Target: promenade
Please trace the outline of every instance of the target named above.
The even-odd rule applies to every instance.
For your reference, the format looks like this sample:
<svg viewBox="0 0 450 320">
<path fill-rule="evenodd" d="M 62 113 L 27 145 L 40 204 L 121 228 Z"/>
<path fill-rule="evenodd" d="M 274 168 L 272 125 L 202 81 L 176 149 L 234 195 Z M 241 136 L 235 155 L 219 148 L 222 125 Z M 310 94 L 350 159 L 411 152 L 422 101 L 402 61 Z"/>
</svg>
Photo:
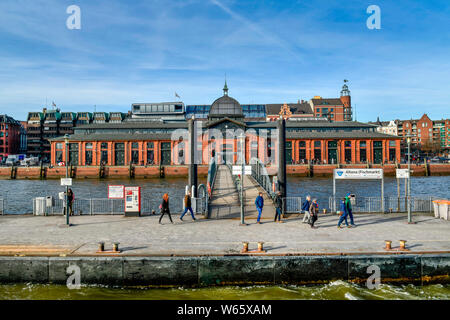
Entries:
<svg viewBox="0 0 450 320">
<path fill-rule="evenodd" d="M 411 249 L 411 253 L 450 251 L 450 222 L 438 219 L 428 215 L 414 215 L 414 220 L 418 224 L 408 225 L 404 214 L 363 214 L 355 215 L 356 228 L 337 229 L 337 215 L 321 214 L 317 223 L 318 229 L 311 229 L 308 225 L 301 222 L 301 217 L 293 216 L 282 223 L 275 223 L 270 219 L 265 219 L 261 225 L 255 224 L 255 220 L 248 220 L 249 226 L 239 226 L 239 220 L 227 220 L 199 219 L 193 222 L 188 215 L 182 223 L 177 216 L 173 216 L 175 222 L 171 225 L 167 217 L 163 217 L 163 225 L 158 224 L 159 215 L 144 217 L 100 216 L 71 216 L 72 228 L 61 227 L 65 219 L 61 216 L 40 217 L 26 216 L 0 216 L 0 255 L 96 255 L 98 241 L 106 241 L 106 250 L 111 249 L 112 242 L 120 242 L 121 255 L 215 255 L 238 254 L 242 247 L 242 241 L 250 241 L 250 250 L 256 249 L 256 242 L 263 241 L 268 254 L 340 254 L 385 253 L 383 240 L 392 240 L 393 249 L 399 246 L 398 240 L 407 240 L 407 247 Z"/>
</svg>

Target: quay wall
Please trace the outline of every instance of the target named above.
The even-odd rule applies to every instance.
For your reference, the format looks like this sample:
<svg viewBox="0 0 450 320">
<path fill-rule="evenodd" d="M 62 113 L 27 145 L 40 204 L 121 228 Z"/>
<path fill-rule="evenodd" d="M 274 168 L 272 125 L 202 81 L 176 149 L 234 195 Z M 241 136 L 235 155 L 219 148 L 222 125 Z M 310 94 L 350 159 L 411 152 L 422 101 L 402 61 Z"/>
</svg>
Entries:
<svg viewBox="0 0 450 320">
<path fill-rule="evenodd" d="M 112 166 L 102 168 L 98 166 L 82 166 L 70 167 L 69 174 L 72 178 L 83 179 L 116 178 L 140 178 L 179 177 L 184 178 L 188 176 L 188 165 L 172 166 Z M 407 164 L 395 165 L 396 164 L 377 165 L 370 165 L 362 164 L 344 165 L 287 165 L 287 175 L 292 176 L 315 177 L 331 177 L 335 168 L 383 168 L 385 176 L 394 176 L 397 168 L 407 169 Z M 58 179 L 66 176 L 66 167 L 0 167 L 0 179 Z M 450 175 L 450 164 L 411 164 L 412 176 L 435 176 Z M 204 165 L 198 165 L 198 175 L 206 178 L 208 170 L 208 166 Z M 267 166 L 268 175 L 276 175 L 279 167 L 273 166 Z"/>
<path fill-rule="evenodd" d="M 81 284 L 116 285 L 141 285 L 162 287 L 181 286 L 196 287 L 230 285 L 251 285 L 304 284 L 325 283 L 337 280 L 344 280 L 364 284 L 372 273 L 367 272 L 369 266 L 377 265 L 381 272 L 381 283 L 414 283 L 418 284 L 437 283 L 450 283 L 450 254 L 418 254 L 362 255 L 334 256 L 330 255 L 310 256 L 196 256 L 184 257 L 142 257 L 120 256 L 108 257 L 103 256 L 39 257 L 0 257 L 0 283 L 25 283 L 23 282 L 66 284 L 68 276 L 66 270 L 71 264 L 80 267 Z"/>
</svg>

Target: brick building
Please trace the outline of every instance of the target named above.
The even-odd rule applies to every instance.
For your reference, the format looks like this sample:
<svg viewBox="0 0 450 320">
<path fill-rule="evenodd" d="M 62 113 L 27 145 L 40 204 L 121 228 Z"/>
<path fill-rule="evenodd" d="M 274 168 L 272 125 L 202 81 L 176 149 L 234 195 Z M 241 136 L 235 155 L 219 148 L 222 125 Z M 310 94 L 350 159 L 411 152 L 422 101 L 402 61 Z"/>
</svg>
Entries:
<svg viewBox="0 0 450 320">
<path fill-rule="evenodd" d="M 66 160 L 73 166 L 96 166 L 103 164 L 110 166 L 143 165 L 176 165 L 185 163 L 187 151 L 186 137 L 176 135 L 177 132 L 186 132 L 188 125 L 186 121 L 170 122 L 156 121 L 141 116 L 139 121 L 130 121 L 130 119 L 115 123 L 102 122 L 83 125 L 74 128 L 74 134 L 69 137 L 68 153 L 67 158 L 63 137 L 51 139 L 51 163 L 55 165 Z M 286 120 L 286 142 L 287 162 L 291 164 L 313 162 L 317 164 L 344 163 L 394 163 L 400 161 L 400 139 L 395 136 L 383 134 L 376 131 L 376 126 L 352 121 L 331 121 L 317 118 L 309 119 Z M 202 163 L 206 165 L 211 157 L 216 157 L 219 163 L 235 163 L 241 148 L 239 139 L 234 136 L 229 137 L 229 131 L 239 131 L 245 133 L 245 158 L 247 163 L 252 158 L 258 158 L 268 164 L 276 159 L 277 141 L 269 134 L 276 131 L 276 123 L 265 119 L 259 121 L 251 120 L 244 114 L 244 110 L 238 101 L 228 96 L 228 89 L 225 85 L 224 95 L 216 100 L 210 107 L 206 118 L 202 117 L 197 120 L 203 128 L 199 137 Z"/>
<path fill-rule="evenodd" d="M 20 151 L 20 138 L 22 127 L 20 122 L 5 114 L 6 115 L 0 115 L 0 161 L 7 157 L 11 154 L 18 154 Z"/>
</svg>

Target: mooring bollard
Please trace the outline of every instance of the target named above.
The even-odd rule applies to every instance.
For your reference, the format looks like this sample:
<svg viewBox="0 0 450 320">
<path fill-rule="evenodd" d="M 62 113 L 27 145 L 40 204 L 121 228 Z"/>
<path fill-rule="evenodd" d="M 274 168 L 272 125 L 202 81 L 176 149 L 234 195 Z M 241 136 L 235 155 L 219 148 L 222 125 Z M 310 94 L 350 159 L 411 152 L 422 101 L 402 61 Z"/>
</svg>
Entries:
<svg viewBox="0 0 450 320">
<path fill-rule="evenodd" d="M 121 243 L 117 242 L 114 242 L 113 245 L 113 252 L 119 252 L 119 244 Z"/>
<path fill-rule="evenodd" d="M 263 246 L 264 242 L 258 242 L 258 251 L 262 251 L 260 252 L 264 251 Z"/>
<path fill-rule="evenodd" d="M 399 240 L 400 244 L 400 250 L 406 250 L 406 242 L 408 241 L 404 240 Z"/>
<path fill-rule="evenodd" d="M 390 250 L 392 249 L 391 246 L 392 241 L 390 240 L 385 240 L 385 250 Z"/>
<path fill-rule="evenodd" d="M 246 253 L 248 252 L 248 248 L 249 242 L 242 242 L 243 244 L 243 250 L 242 248 L 241 253 Z"/>
<path fill-rule="evenodd" d="M 98 248 L 98 252 L 104 252 L 104 244 L 106 243 L 102 242 L 99 242 L 98 245 L 99 245 Z"/>
</svg>

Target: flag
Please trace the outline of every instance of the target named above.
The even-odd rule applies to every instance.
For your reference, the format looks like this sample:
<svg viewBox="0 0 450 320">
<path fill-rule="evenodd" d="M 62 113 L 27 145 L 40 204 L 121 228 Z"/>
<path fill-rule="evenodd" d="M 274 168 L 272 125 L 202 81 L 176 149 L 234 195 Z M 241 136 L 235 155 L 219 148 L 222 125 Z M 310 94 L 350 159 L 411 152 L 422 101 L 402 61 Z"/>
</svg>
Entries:
<svg viewBox="0 0 450 320">
<path fill-rule="evenodd" d="M 175 96 L 176 98 L 180 98 L 180 97 L 175 91 Z"/>
</svg>

